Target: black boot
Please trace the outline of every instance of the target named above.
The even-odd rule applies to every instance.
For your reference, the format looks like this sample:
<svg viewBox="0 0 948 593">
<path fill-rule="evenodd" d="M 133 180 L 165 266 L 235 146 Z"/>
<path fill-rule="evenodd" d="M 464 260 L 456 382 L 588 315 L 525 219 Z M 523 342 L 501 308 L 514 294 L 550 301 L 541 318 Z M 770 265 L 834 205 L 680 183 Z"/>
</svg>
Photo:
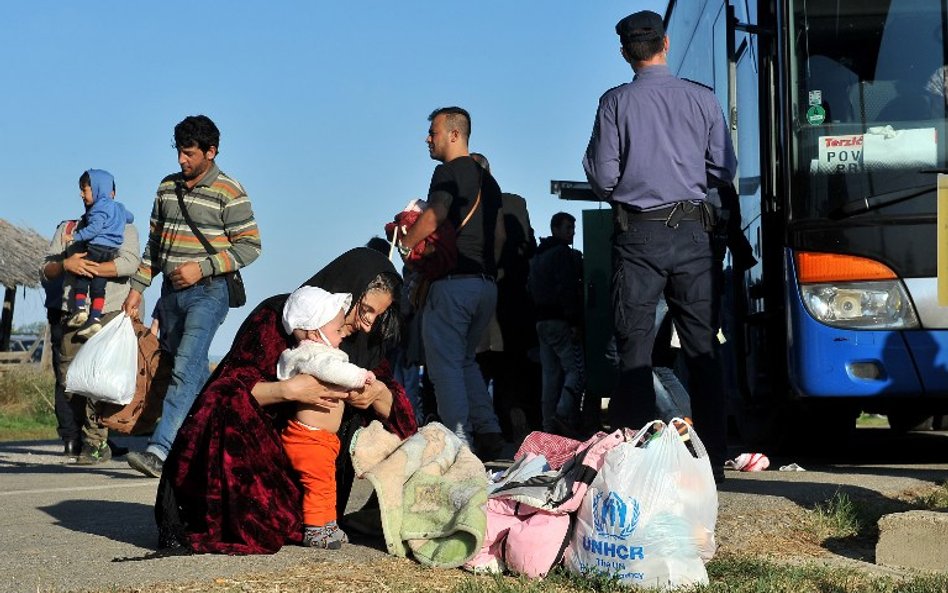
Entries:
<svg viewBox="0 0 948 593">
<path fill-rule="evenodd" d="M 77 459 L 81 451 L 82 445 L 81 440 L 71 440 L 64 442 L 64 451 L 63 453 L 64 457 L 74 460 Z"/>
</svg>

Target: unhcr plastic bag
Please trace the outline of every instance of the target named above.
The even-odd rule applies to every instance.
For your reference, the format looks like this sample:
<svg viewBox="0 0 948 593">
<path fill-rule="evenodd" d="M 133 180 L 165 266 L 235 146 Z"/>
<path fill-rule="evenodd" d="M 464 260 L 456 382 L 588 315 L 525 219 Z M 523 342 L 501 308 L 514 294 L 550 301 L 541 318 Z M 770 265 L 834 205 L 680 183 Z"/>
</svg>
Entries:
<svg viewBox="0 0 948 593">
<path fill-rule="evenodd" d="M 706 450 L 694 430 L 675 419 L 673 423 L 683 426 L 684 435 L 658 421 L 645 425 L 632 441 L 620 444 L 607 453 L 601 470 L 590 486 L 577 513 L 576 527 L 565 560 L 567 567 L 577 574 L 600 573 L 614 575 L 624 584 L 659 588 L 709 583 L 704 563 L 713 556 L 715 549 L 714 530 L 717 517 L 717 492 Z"/>
<path fill-rule="evenodd" d="M 85 396 L 93 400 L 123 405 L 130 403 L 136 390 L 136 378 L 138 363 L 138 342 L 129 317 L 125 314 L 121 314 L 110 321 L 81 347 L 68 368 L 65 387 L 66 391 Z"/>
</svg>

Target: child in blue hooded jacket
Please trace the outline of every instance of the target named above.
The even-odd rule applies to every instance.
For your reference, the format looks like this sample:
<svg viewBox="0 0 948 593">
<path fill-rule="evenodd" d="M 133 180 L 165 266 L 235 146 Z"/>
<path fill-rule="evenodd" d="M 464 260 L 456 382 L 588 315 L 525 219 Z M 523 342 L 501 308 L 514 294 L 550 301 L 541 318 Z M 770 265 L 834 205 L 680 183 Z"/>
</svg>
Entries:
<svg viewBox="0 0 948 593">
<path fill-rule="evenodd" d="M 106 170 L 88 169 L 79 178 L 80 194 L 86 209 L 74 233 L 66 239 L 85 243 L 86 259 L 99 263 L 113 261 L 123 241 L 125 225 L 134 222 L 134 217 L 121 202 L 114 200 L 115 190 L 114 177 Z M 67 323 L 69 327 L 81 327 L 76 336 L 87 339 L 100 330 L 107 278 L 100 276 L 87 277 L 77 276 L 73 287 L 74 303 L 74 313 Z M 91 306 L 87 309 L 87 301 L 91 301 Z"/>
</svg>

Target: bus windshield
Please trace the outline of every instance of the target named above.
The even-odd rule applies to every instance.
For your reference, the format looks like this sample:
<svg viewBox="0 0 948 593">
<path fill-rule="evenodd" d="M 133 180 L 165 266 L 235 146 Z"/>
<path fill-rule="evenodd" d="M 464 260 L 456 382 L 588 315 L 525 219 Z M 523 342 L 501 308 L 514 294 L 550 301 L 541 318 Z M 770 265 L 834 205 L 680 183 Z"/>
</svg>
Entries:
<svg viewBox="0 0 948 593">
<path fill-rule="evenodd" d="M 946 168 L 946 107 L 948 79 L 948 53 L 945 46 L 948 6 L 947 0 L 838 0 L 834 2 L 790 0 L 790 85 L 792 182 L 790 216 L 795 219 L 830 218 L 842 208 L 865 198 L 883 196 L 875 207 L 853 212 L 861 217 L 886 217 L 935 213 L 935 174 L 931 171 Z M 886 200 L 884 196 L 911 195 L 908 199 Z"/>
</svg>

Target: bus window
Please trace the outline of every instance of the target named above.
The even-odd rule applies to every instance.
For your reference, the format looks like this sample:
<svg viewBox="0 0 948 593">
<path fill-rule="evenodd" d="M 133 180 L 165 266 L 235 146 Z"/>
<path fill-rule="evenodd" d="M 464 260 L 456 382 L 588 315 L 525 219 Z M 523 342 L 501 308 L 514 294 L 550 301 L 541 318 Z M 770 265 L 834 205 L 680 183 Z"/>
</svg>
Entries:
<svg viewBox="0 0 948 593">
<path fill-rule="evenodd" d="M 840 0 L 831 4 L 791 0 L 791 28 L 790 83 L 793 131 L 791 142 L 793 168 L 790 216 L 795 219 L 828 217 L 841 205 L 863 197 L 931 184 L 932 193 L 859 215 L 864 217 L 935 213 L 934 175 L 920 171 L 946 166 L 946 134 L 943 61 L 946 55 L 942 38 L 948 6 L 945 0 Z"/>
</svg>

